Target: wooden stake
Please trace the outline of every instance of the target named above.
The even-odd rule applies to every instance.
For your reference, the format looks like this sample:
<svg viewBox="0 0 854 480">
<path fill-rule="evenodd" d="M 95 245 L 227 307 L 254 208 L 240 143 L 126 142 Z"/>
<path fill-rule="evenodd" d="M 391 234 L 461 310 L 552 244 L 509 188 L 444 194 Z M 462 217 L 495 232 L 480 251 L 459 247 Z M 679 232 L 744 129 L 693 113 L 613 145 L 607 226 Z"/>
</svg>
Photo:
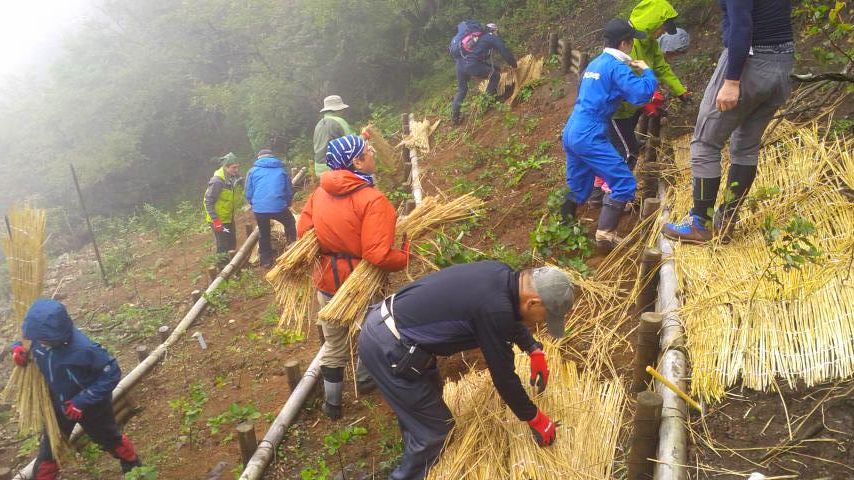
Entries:
<svg viewBox="0 0 854 480">
<path fill-rule="evenodd" d="M 655 459 L 659 438 L 658 433 L 663 402 L 661 395 L 650 391 L 642 391 L 637 398 L 637 407 L 633 421 L 634 429 L 629 455 L 627 462 L 628 470 L 627 480 L 644 480 L 653 478 L 654 461 L 648 459 Z"/>
<path fill-rule="evenodd" d="M 558 33 L 550 32 L 548 36 L 548 56 L 556 55 L 558 52 Z"/>
<path fill-rule="evenodd" d="M 168 338 L 171 332 L 169 326 L 165 325 L 158 327 L 158 335 L 161 343 L 165 342 Z"/>
<path fill-rule="evenodd" d="M 644 114 L 641 114 L 639 120 L 637 129 L 639 136 L 647 136 L 648 134 L 649 119 L 650 117 Z"/>
<path fill-rule="evenodd" d="M 196 303 L 202 295 L 202 291 L 197 289 L 191 292 L 191 296 L 193 304 L 194 303 Z"/>
<path fill-rule="evenodd" d="M 75 186 L 79 199 L 82 211 L 84 215 L 89 233 L 92 241 L 93 247 L 103 281 L 106 286 L 109 286 L 109 282 L 97 244 L 95 235 L 91 223 L 90 219 L 79 184 L 78 178 L 74 166 L 69 164 Z"/>
<path fill-rule="evenodd" d="M 289 385 L 291 392 L 293 392 L 299 382 L 300 382 L 302 375 L 300 363 L 298 360 L 290 360 L 285 363 L 285 367 Z"/>
<path fill-rule="evenodd" d="M 644 199 L 641 211 L 641 219 L 645 219 L 656 213 L 660 208 L 661 204 L 661 200 L 657 198 L 650 197 Z"/>
<path fill-rule="evenodd" d="M 147 357 L 149 352 L 149 350 L 148 346 L 144 345 L 138 345 L 136 348 L 137 358 L 140 363 L 144 361 Z"/>
<path fill-rule="evenodd" d="M 228 250 L 227 254 L 230 261 L 235 255 L 236 253 L 236 250 L 232 249 L 233 250 Z"/>
<path fill-rule="evenodd" d="M 211 282 L 215 280 L 218 274 L 218 270 L 216 266 L 211 266 L 207 268 L 207 273 Z"/>
<path fill-rule="evenodd" d="M 647 384 L 650 380 L 650 376 L 646 373 L 646 366 L 657 363 L 659 351 L 659 334 L 663 319 L 663 315 L 657 313 L 647 312 L 641 315 L 635 347 L 635 351 L 633 375 L 631 390 L 633 392 L 640 392 L 647 389 Z"/>
<path fill-rule="evenodd" d="M 640 314 L 654 310 L 656 299 L 658 295 L 658 289 L 659 273 L 662 256 L 661 251 L 656 248 L 646 248 L 642 254 L 640 270 L 638 280 L 641 286 L 641 290 L 636 299 L 635 306 L 636 312 Z"/>
<path fill-rule="evenodd" d="M 236 428 L 240 449 L 242 462 L 245 466 L 254 454 L 257 447 L 256 432 L 255 434 L 254 422 L 246 421 L 237 425 Z"/>
<path fill-rule="evenodd" d="M 560 61 L 562 68 L 562 73 L 565 74 L 569 73 L 572 65 L 572 50 L 570 42 L 566 41 L 563 38 L 558 40 L 559 49 Z"/>
<path fill-rule="evenodd" d="M 248 224 L 247 223 L 244 227 L 245 236 L 248 238 L 252 233 L 254 228 L 252 225 Z"/>
<path fill-rule="evenodd" d="M 661 123 L 661 117 L 659 116 L 649 117 L 649 128 L 648 132 L 651 137 L 660 137 Z"/>
<path fill-rule="evenodd" d="M 320 345 L 323 345 L 325 342 L 325 336 L 323 332 L 322 326 L 318 324 L 319 325 L 316 325 L 319 337 L 320 343 Z"/>
</svg>

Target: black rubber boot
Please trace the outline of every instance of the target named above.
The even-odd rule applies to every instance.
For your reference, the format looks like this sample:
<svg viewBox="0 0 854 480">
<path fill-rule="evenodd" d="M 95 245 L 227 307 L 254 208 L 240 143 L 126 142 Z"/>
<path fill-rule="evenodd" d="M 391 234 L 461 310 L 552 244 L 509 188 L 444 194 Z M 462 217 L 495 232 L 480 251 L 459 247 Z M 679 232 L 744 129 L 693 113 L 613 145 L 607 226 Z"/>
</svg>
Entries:
<svg viewBox="0 0 854 480">
<path fill-rule="evenodd" d="M 324 403 L 321 410 L 332 420 L 337 420 L 341 418 L 342 414 L 343 378 L 344 367 L 333 367 L 335 368 L 321 366 L 321 372 L 324 379 Z"/>
<path fill-rule="evenodd" d="M 714 207 L 721 180 L 720 176 L 715 178 L 693 178 L 693 207 L 690 214 L 697 216 L 706 221 L 711 221 L 714 211 Z"/>
<path fill-rule="evenodd" d="M 757 166 L 753 166 L 732 164 L 729 169 L 726 187 L 726 193 L 724 202 L 717 210 L 714 217 L 714 229 L 725 244 L 731 240 L 735 225 L 738 220 L 738 210 L 743 203 L 756 177 L 757 171 Z"/>
<path fill-rule="evenodd" d="M 604 190 L 600 187 L 594 187 L 590 196 L 588 199 L 588 203 L 592 206 L 602 206 L 605 194 Z"/>
<path fill-rule="evenodd" d="M 560 213 L 564 224 L 568 224 L 575 219 L 578 205 L 575 201 L 567 196 L 564 201 L 561 207 Z"/>
<path fill-rule="evenodd" d="M 622 242 L 622 238 L 618 237 L 616 233 L 619 222 L 627 202 L 619 201 L 612 199 L 610 195 L 606 195 L 603 201 L 603 205 L 599 216 L 596 235 L 597 248 L 602 252 L 609 252 Z"/>
</svg>

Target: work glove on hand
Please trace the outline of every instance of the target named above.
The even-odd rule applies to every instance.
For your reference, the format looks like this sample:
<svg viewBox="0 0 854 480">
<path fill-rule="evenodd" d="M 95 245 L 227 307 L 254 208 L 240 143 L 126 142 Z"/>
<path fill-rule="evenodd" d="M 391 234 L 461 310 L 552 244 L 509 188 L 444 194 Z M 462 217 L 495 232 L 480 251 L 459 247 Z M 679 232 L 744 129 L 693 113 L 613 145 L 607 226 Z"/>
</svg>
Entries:
<svg viewBox="0 0 854 480">
<path fill-rule="evenodd" d="M 371 134 L 367 127 L 366 127 L 362 129 L 360 133 L 360 136 L 362 136 L 364 140 L 370 140 L 371 138 Z"/>
<path fill-rule="evenodd" d="M 15 344 L 12 348 L 12 358 L 15 364 L 20 367 L 25 367 L 28 362 L 28 353 L 26 349 L 23 345 L 19 344 Z"/>
<path fill-rule="evenodd" d="M 531 420 L 527 422 L 531 428 L 534 438 L 538 445 L 542 447 L 551 445 L 554 441 L 556 436 L 556 424 L 551 419 L 538 409 L 535 417 Z"/>
<path fill-rule="evenodd" d="M 548 383 L 549 371 L 546 359 L 545 354 L 541 349 L 537 349 L 529 353 L 531 374 L 530 375 L 530 385 L 538 388 L 538 393 L 542 393 L 545 389 Z"/>
<path fill-rule="evenodd" d="M 650 101 L 645 105 L 643 107 L 644 114 L 650 117 L 656 117 L 661 116 L 663 112 L 664 102 L 664 97 L 660 91 L 656 90 L 653 95 Z"/>
<path fill-rule="evenodd" d="M 212 222 L 213 227 L 216 232 L 222 232 L 225 230 L 222 223 L 220 219 L 216 218 L 218 219 L 213 219 Z"/>
<path fill-rule="evenodd" d="M 74 404 L 72 400 L 67 400 L 65 404 L 64 414 L 69 420 L 78 421 L 83 418 L 83 411 Z"/>
</svg>

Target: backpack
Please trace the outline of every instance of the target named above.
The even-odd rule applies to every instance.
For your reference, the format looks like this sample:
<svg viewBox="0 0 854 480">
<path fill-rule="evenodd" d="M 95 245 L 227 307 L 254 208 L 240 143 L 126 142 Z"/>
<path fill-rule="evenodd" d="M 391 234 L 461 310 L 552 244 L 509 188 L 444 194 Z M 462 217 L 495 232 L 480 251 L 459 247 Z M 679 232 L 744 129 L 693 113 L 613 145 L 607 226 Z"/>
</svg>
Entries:
<svg viewBox="0 0 854 480">
<path fill-rule="evenodd" d="M 462 58 L 467 53 L 471 53 L 476 45 L 479 38 L 482 34 L 484 29 L 478 21 L 468 20 L 458 24 L 457 29 L 457 33 L 452 39 L 449 46 L 449 52 L 452 58 L 458 59 Z"/>
</svg>

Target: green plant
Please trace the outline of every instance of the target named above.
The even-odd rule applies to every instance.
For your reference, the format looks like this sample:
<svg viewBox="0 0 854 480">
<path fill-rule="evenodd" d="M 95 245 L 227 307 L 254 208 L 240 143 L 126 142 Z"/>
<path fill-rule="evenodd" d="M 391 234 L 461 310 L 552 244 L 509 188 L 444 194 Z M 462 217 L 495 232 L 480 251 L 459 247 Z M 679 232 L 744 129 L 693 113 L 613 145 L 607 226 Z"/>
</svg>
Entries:
<svg viewBox="0 0 854 480">
<path fill-rule="evenodd" d="M 476 262 L 485 258 L 482 254 L 464 245 L 461 241 L 463 235 L 463 231 L 455 237 L 451 237 L 442 232 L 438 232 L 434 240 L 427 243 L 423 243 L 416 246 L 416 250 L 419 254 L 429 258 L 437 267 L 444 268 L 456 264 Z"/>
<path fill-rule="evenodd" d="M 158 472 L 156 466 L 146 465 L 144 466 L 135 468 L 128 473 L 124 475 L 124 480 L 157 480 L 158 476 Z"/>
<path fill-rule="evenodd" d="M 344 470 L 343 457 L 341 453 L 341 448 L 345 445 L 352 442 L 361 437 L 367 434 L 367 429 L 363 427 L 353 426 L 352 425 L 332 433 L 324 437 L 324 444 L 326 451 L 329 455 L 336 455 L 343 475 Z"/>
<path fill-rule="evenodd" d="M 270 303 L 261 315 L 260 319 L 262 324 L 266 326 L 273 326 L 278 325 L 279 320 L 280 316 L 277 307 L 275 303 Z"/>
<path fill-rule="evenodd" d="M 209 417 L 206 423 L 209 428 L 212 435 L 219 433 L 222 426 L 226 424 L 235 423 L 239 423 L 250 420 L 255 420 L 261 417 L 261 413 L 252 405 L 241 406 L 239 403 L 232 403 L 225 412 L 215 416 Z"/>
<path fill-rule="evenodd" d="M 387 192 L 386 195 L 390 202 L 394 205 L 399 205 L 413 197 L 412 196 L 411 191 L 402 186 L 394 190 Z"/>
<path fill-rule="evenodd" d="M 329 475 L 331 472 L 327 466 L 325 460 L 321 459 L 317 463 L 316 467 L 310 467 L 300 470 L 300 480 L 327 480 Z"/>
<path fill-rule="evenodd" d="M 557 54 L 553 54 L 549 56 L 544 60 L 544 66 L 548 68 L 548 69 L 552 69 L 560 67 L 560 56 Z"/>
<path fill-rule="evenodd" d="M 774 218 L 769 215 L 764 218 L 761 227 L 762 233 L 771 258 L 761 276 L 773 282 L 782 287 L 784 286 L 779 273 L 774 271 L 775 266 L 787 272 L 793 269 L 799 270 L 807 263 L 817 263 L 822 254 L 821 250 L 815 245 L 810 237 L 814 235 L 816 231 L 815 227 L 812 223 L 798 215 L 794 215 L 782 228 L 774 224 Z"/>
<path fill-rule="evenodd" d="M 180 415 L 180 435 L 192 437 L 194 424 L 201 414 L 205 405 L 208 400 L 208 396 L 200 382 L 195 382 L 190 387 L 190 391 L 188 396 L 168 401 L 168 404 L 171 409 Z"/>
<path fill-rule="evenodd" d="M 558 213 L 567 192 L 566 187 L 550 192 L 547 202 L 547 214 L 534 231 L 530 233 L 530 243 L 533 250 L 544 257 L 554 259 L 558 264 L 579 269 L 582 273 L 586 273 L 586 267 L 582 267 L 584 259 L 590 256 L 593 250 L 593 244 L 587 236 L 586 230 L 582 224 L 576 220 L 565 223 Z"/>
<path fill-rule="evenodd" d="M 818 37 L 822 39 L 821 43 L 812 49 L 813 56 L 822 63 L 827 64 L 845 65 L 854 62 L 854 25 L 843 17 L 843 10 L 847 3 L 843 1 L 811 0 L 802 0 L 794 9 L 793 14 L 806 20 L 807 25 L 803 32 L 805 38 Z"/>
<path fill-rule="evenodd" d="M 521 103 L 525 103 L 532 96 L 534 92 L 534 88 L 535 88 L 533 84 L 529 84 L 522 87 L 518 93 L 517 97 Z"/>
<path fill-rule="evenodd" d="M 229 308 L 228 298 L 226 291 L 229 285 L 229 281 L 225 281 L 218 286 L 214 291 L 203 293 L 203 296 L 206 300 L 208 304 L 208 310 L 216 314 L 221 314 L 227 312 Z"/>
<path fill-rule="evenodd" d="M 519 184 L 524 176 L 531 170 L 541 170 L 544 166 L 553 162 L 553 158 L 549 156 L 532 154 L 521 160 L 512 159 L 508 158 L 508 179 L 507 183 L 509 187 L 514 187 Z"/>
<path fill-rule="evenodd" d="M 304 340 L 304 335 L 294 331 L 282 328 L 276 328 L 272 330 L 272 339 L 276 342 L 281 346 L 286 346 Z"/>
</svg>

